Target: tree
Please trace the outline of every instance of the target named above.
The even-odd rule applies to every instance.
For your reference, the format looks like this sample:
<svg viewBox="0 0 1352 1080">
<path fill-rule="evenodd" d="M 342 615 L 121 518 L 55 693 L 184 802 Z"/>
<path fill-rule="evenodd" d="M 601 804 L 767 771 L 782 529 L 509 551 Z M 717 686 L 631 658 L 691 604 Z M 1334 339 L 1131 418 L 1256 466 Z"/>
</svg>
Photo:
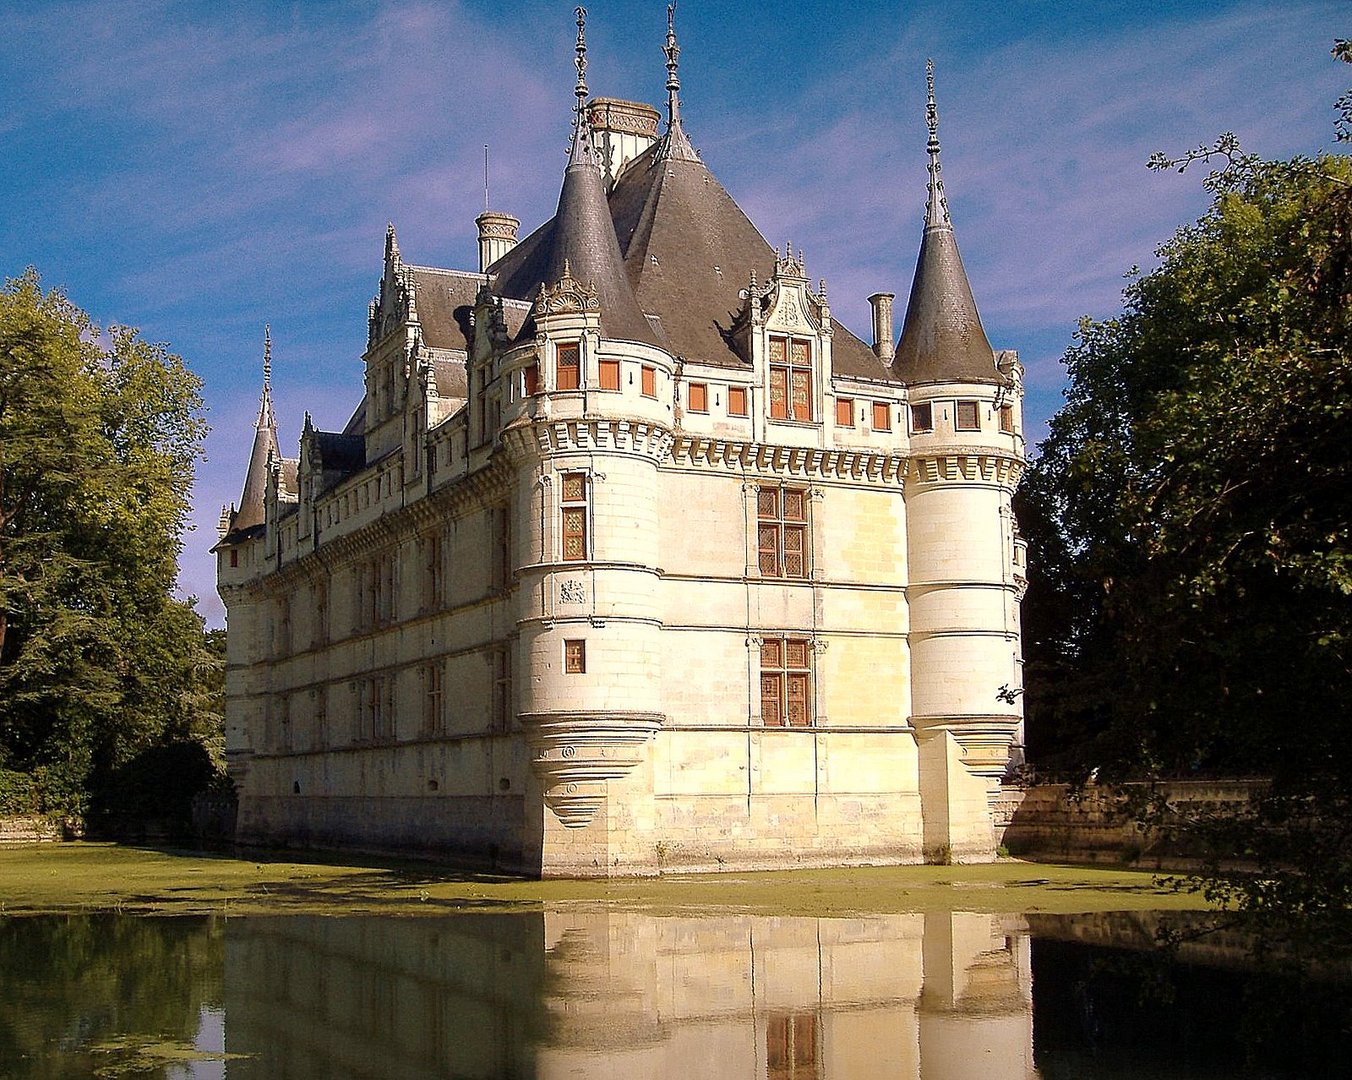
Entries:
<svg viewBox="0 0 1352 1080">
<path fill-rule="evenodd" d="M 202 622 L 191 607 L 171 597 L 193 475 L 205 434 L 199 381 L 178 357 L 121 326 L 101 331 L 57 290 L 44 292 L 33 270 L 0 290 L 0 768 L 32 777 L 38 802 L 46 809 L 80 811 L 98 780 L 157 742 L 203 736 L 215 721 L 200 701 L 201 673 L 216 661 L 206 650 Z"/>
<path fill-rule="evenodd" d="M 1115 779 L 1205 773 L 1266 777 L 1272 784 L 1251 815 L 1210 833 L 1216 854 L 1249 857 L 1265 869 L 1256 878 L 1208 880 L 1207 888 L 1255 914 L 1299 911 L 1315 920 L 1346 920 L 1352 905 L 1352 801 L 1343 784 L 1352 737 L 1352 343 L 1352 162 L 1338 155 L 1273 163 L 1224 152 L 1228 165 L 1207 179 L 1216 199 L 1205 216 L 1160 247 L 1158 268 L 1131 281 L 1121 316 L 1104 322 L 1084 321 L 1065 359 L 1071 382 L 1021 498 L 1031 545 L 1045 561 L 1029 589 L 1029 729 L 1036 756 Z M 1221 143 L 1190 154 L 1181 164 L 1218 152 Z"/>
</svg>

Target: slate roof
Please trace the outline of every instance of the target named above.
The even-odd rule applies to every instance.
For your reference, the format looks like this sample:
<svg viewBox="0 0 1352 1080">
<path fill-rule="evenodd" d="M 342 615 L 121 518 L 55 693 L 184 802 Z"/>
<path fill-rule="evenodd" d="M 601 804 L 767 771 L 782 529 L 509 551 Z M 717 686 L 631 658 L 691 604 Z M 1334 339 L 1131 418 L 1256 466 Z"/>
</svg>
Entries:
<svg viewBox="0 0 1352 1080">
<path fill-rule="evenodd" d="M 667 152 L 671 131 L 626 167 L 608 200 L 608 214 L 622 257 L 625 274 L 643 314 L 656 318 L 658 343 L 675 355 L 710 365 L 743 368 L 749 366 L 734 348 L 728 333 L 743 302 L 739 296 L 754 269 L 762 281 L 770 279 L 777 254 L 699 157 L 679 151 Z M 559 245 L 555 237 L 557 216 L 535 230 L 489 269 L 497 292 L 506 296 L 533 297 L 542 281 L 549 281 Z M 867 344 L 833 319 L 833 366 L 837 374 L 894 382 L 895 378 Z M 603 323 L 607 312 L 604 293 L 601 298 Z M 585 280 L 573 261 L 573 276 Z"/>
<path fill-rule="evenodd" d="M 1002 384 L 1005 380 L 997 369 L 993 350 L 985 335 L 951 224 L 925 228 L 902 332 L 897 348 L 893 368 L 900 380 L 908 384 L 951 382 Z"/>
<path fill-rule="evenodd" d="M 465 272 L 410 265 L 409 269 L 415 285 L 417 310 L 422 330 L 423 341 L 431 348 L 469 352 L 471 333 L 470 316 L 476 296 L 484 281 L 482 276 Z"/>
<path fill-rule="evenodd" d="M 496 273 L 495 290 L 501 295 L 526 300 L 535 298 L 541 284 L 555 284 L 564 277 L 565 262 L 575 280 L 595 287 L 599 300 L 602 330 L 607 337 L 666 347 L 639 305 L 625 269 L 605 193 L 603 172 L 594 160 L 586 159 L 572 162 L 566 169 L 555 217 L 505 255 L 490 270 Z"/>
</svg>

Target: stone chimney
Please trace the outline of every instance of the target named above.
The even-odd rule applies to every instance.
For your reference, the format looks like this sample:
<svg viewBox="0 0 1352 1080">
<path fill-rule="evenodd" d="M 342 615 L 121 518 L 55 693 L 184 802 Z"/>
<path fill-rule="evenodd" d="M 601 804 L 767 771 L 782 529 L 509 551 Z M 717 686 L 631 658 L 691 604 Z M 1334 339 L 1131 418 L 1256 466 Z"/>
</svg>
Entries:
<svg viewBox="0 0 1352 1080">
<path fill-rule="evenodd" d="M 874 343 L 873 348 L 875 353 L 884 364 L 890 364 L 893 358 L 895 345 L 893 318 L 893 302 L 896 294 L 886 293 L 876 293 L 868 298 L 872 307 Z"/>
<path fill-rule="evenodd" d="M 509 214 L 486 210 L 476 218 L 478 233 L 479 269 L 481 273 L 517 245 L 520 220 Z"/>
<path fill-rule="evenodd" d="M 628 164 L 657 141 L 659 134 L 660 113 L 650 105 L 610 98 L 594 98 L 587 105 L 593 145 L 600 157 L 606 176 L 607 191 L 613 188 L 616 181 Z"/>
</svg>

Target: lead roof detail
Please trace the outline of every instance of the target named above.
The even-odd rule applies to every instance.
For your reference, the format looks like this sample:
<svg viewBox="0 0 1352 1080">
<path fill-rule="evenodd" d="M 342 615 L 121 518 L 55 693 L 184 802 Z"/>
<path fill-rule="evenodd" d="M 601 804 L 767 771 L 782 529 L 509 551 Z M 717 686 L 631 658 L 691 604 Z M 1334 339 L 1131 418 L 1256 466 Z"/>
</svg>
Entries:
<svg viewBox="0 0 1352 1080">
<path fill-rule="evenodd" d="M 927 61 L 929 186 L 925 227 L 904 323 L 893 363 L 893 372 L 906 384 L 953 382 L 1001 384 L 1005 381 L 997 369 L 994 353 L 985 334 L 955 238 L 941 176 L 937 107 L 935 103 L 932 61 Z"/>
</svg>

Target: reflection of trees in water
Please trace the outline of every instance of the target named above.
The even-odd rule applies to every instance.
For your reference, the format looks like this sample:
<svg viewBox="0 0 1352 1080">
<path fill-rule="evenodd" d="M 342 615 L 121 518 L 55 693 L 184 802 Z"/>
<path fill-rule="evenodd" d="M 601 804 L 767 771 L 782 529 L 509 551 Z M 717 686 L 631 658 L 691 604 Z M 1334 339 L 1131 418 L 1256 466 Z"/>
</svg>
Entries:
<svg viewBox="0 0 1352 1080">
<path fill-rule="evenodd" d="M 1352 1034 L 1352 984 L 1345 975 L 1314 977 L 1306 970 L 1269 964 L 1257 970 L 1233 941 L 1200 946 L 1191 953 L 1205 962 L 1181 960 L 1178 947 L 1154 947 L 1138 934 L 1126 934 L 1126 947 L 1085 944 L 1086 936 L 1108 941 L 1111 916 L 1088 916 L 1103 924 L 1096 928 L 1076 927 L 1074 916 L 1059 933 L 1063 940 L 1034 937 L 1032 959 L 1036 1064 L 1044 1080 L 1151 1076 L 1164 1080 L 1232 1080 L 1237 1077 L 1297 1077 L 1346 1075 L 1346 1041 Z"/>
<path fill-rule="evenodd" d="M 19 1080 L 44 1080 L 91 1074 L 109 1062 L 90 1048 L 126 1035 L 144 1035 L 149 1041 L 191 1044 L 197 1033 L 202 1007 L 223 1007 L 223 925 L 208 917 L 151 919 L 114 915 L 42 916 L 0 920 L 0 981 L 6 1004 L 0 1011 L 0 1074 Z"/>
</svg>

